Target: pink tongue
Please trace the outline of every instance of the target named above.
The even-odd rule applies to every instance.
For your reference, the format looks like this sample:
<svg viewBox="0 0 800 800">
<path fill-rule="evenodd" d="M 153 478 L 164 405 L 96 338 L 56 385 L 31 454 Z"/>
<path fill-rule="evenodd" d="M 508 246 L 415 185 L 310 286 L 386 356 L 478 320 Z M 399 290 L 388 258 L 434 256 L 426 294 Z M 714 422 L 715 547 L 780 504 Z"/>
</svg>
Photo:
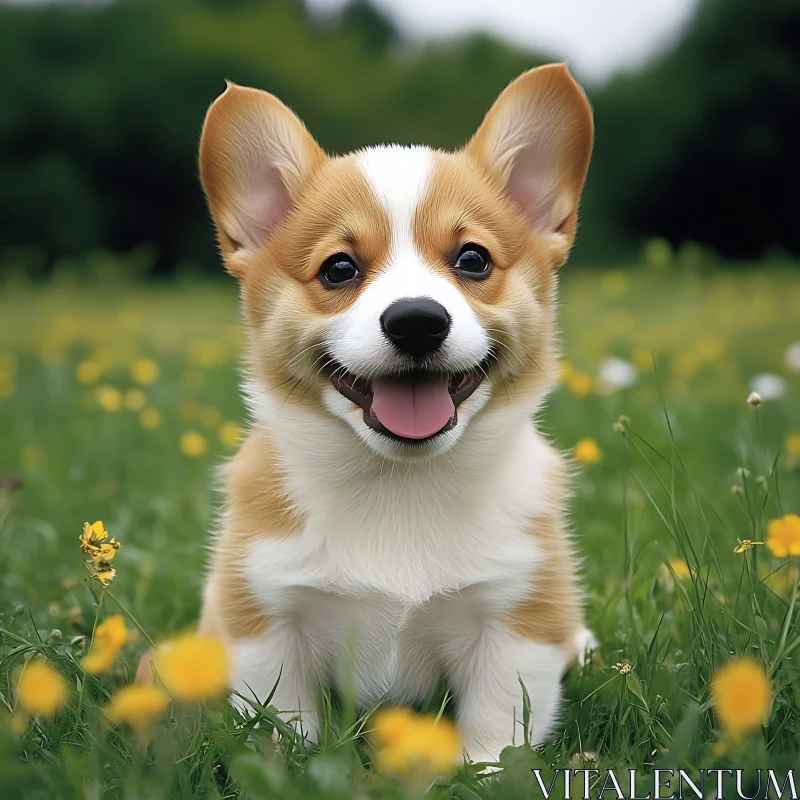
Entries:
<svg viewBox="0 0 800 800">
<path fill-rule="evenodd" d="M 432 435 L 443 429 L 455 413 L 454 405 L 448 390 L 447 378 L 443 376 L 439 378 L 430 378 L 420 382 L 400 381 L 389 378 L 375 378 L 372 383 L 373 399 L 371 411 L 384 427 L 396 435 L 411 439 L 421 439 Z"/>
</svg>

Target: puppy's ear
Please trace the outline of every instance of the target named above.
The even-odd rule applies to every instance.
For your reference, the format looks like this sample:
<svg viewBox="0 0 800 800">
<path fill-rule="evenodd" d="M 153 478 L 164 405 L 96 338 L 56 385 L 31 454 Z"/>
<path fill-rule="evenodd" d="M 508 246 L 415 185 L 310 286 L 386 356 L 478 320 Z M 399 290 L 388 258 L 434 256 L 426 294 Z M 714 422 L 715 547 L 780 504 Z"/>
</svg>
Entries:
<svg viewBox="0 0 800 800">
<path fill-rule="evenodd" d="M 528 71 L 512 82 L 499 96 L 466 149 L 467 153 L 482 163 L 501 184 L 512 201 L 520 207 L 534 232 L 558 236 L 555 243 L 564 246 L 564 257 L 575 236 L 578 202 L 589 164 L 593 138 L 592 112 L 583 90 L 575 81 L 564 64 L 544 66 Z"/>
<path fill-rule="evenodd" d="M 228 271 L 241 278 L 250 256 L 264 245 L 286 218 L 301 187 L 326 156 L 298 118 L 276 98 L 269 93 L 228 83 L 227 89 L 210 107 L 205 120 L 200 147 L 200 174 L 217 230 L 221 249 Z"/>
</svg>

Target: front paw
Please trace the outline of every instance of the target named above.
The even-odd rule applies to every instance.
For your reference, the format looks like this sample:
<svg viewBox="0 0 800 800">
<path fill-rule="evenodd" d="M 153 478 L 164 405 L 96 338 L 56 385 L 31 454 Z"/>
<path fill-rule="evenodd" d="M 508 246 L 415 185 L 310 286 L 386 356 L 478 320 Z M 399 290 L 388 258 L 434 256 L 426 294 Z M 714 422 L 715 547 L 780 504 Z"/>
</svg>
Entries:
<svg viewBox="0 0 800 800">
<path fill-rule="evenodd" d="M 575 636 L 574 642 L 578 663 L 583 667 L 591 661 L 593 651 L 599 648 L 599 643 L 592 631 L 585 627 L 579 630 Z"/>
</svg>

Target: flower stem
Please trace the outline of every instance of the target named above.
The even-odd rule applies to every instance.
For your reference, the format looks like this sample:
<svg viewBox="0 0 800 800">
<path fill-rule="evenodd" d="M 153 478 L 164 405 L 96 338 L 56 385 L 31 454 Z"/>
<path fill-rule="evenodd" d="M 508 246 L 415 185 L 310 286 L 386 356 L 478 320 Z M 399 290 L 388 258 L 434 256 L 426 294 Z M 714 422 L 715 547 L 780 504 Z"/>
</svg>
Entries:
<svg viewBox="0 0 800 800">
<path fill-rule="evenodd" d="M 123 613 L 139 631 L 150 646 L 155 648 L 155 644 L 144 628 L 118 598 L 109 590 L 105 589 L 104 591 L 118 606 Z"/>
</svg>

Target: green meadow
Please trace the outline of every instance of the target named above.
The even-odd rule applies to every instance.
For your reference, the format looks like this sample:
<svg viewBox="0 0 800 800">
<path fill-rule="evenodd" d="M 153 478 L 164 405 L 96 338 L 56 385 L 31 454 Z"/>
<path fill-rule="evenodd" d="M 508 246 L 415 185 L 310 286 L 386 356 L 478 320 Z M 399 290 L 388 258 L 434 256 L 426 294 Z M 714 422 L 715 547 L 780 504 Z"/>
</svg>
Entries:
<svg viewBox="0 0 800 800">
<path fill-rule="evenodd" d="M 589 663 L 566 674 L 563 714 L 556 738 L 534 751 L 521 739 L 503 754 L 500 771 L 487 776 L 466 765 L 432 783 L 376 769 L 368 715 L 353 709 L 347 697 L 324 696 L 324 732 L 319 747 L 300 742 L 267 703 L 246 720 L 221 701 L 198 705 L 174 702 L 146 735 L 112 724 L 104 709 L 118 690 L 130 683 L 148 639 L 157 642 L 190 628 L 198 615 L 206 544 L 221 500 L 214 490 L 214 469 L 234 452 L 239 432 L 248 426 L 237 389 L 241 333 L 234 280 L 185 277 L 162 283 L 132 281 L 112 258 L 55 273 L 46 284 L 11 274 L 0 285 L 0 793 L 5 798 L 165 798 L 169 797 L 334 798 L 530 798 L 541 795 L 530 768 L 575 767 L 623 770 L 663 768 L 741 768 L 754 778 L 756 768 L 796 768 L 800 744 L 800 629 L 797 618 L 798 557 L 778 557 L 766 543 L 740 547 L 740 541 L 768 542 L 770 522 L 800 509 L 800 353 L 800 270 L 779 261 L 722 270 L 694 258 L 678 259 L 653 247 L 641 264 L 606 270 L 563 269 L 560 314 L 564 359 L 562 381 L 541 416 L 540 426 L 559 448 L 577 453 L 571 524 L 582 563 L 588 620 L 601 644 Z M 739 658 L 753 659 L 771 685 L 762 725 L 736 736 L 720 722 L 710 689 L 717 671 Z M 23 716 L 16 687 L 21 668 L 31 657 L 48 661 L 68 683 L 67 699 L 55 715 Z M 97 622 L 120 612 L 135 635 L 106 673 L 93 677 L 81 668 Z M 113 561 L 118 574 L 106 590 L 85 569 L 79 539 L 84 522 L 97 520 L 122 544 Z M 445 692 L 430 707 L 447 715 L 451 707 Z M 753 386 L 762 390 L 761 405 L 747 404 Z M 520 718 L 529 713 L 520 690 Z"/>
</svg>

